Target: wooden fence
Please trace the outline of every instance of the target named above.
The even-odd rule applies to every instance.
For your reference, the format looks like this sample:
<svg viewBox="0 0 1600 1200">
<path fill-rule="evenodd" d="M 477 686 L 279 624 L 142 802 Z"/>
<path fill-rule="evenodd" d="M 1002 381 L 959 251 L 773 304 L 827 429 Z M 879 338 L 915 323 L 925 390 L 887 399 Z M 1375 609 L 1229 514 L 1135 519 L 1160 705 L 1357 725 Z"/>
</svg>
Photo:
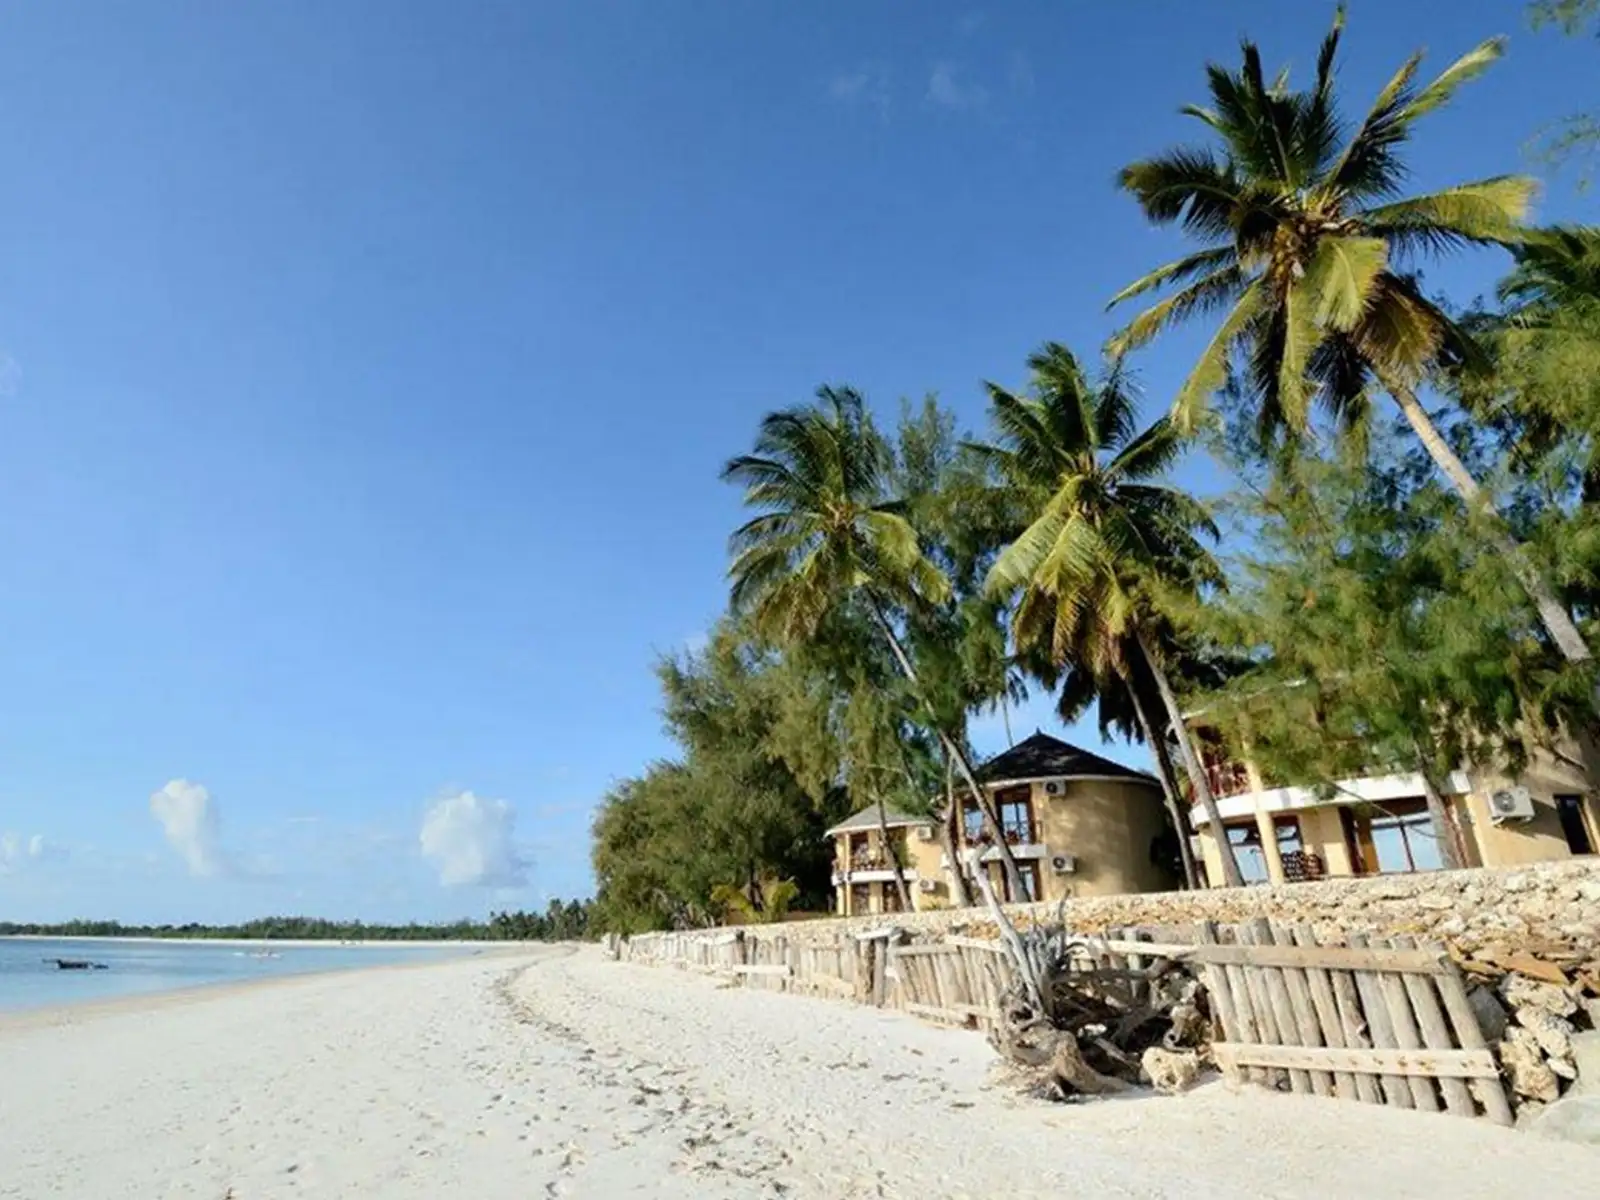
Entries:
<svg viewBox="0 0 1600 1200">
<path fill-rule="evenodd" d="M 1205 987 L 1213 1017 L 1215 1061 L 1227 1077 L 1297 1092 L 1488 1119 L 1509 1126 L 1512 1113 L 1494 1056 L 1486 1043 L 1455 965 L 1441 947 L 1418 947 L 1409 937 L 1322 945 L 1309 928 L 1288 928 L 1259 920 L 1242 925 L 1104 931 L 1079 938 L 1072 956 L 1091 965 L 1125 969 L 1135 990 L 1139 969 L 1163 959 L 1189 963 Z M 643 935 L 617 943 L 614 953 L 626 961 L 687 967 L 725 975 L 751 987 L 852 1000 L 958 1026 L 987 1029 L 998 1021 L 1001 997 L 1013 978 L 1013 963 L 1001 942 L 952 935 L 917 939 L 893 927 L 824 937 L 813 928 L 802 938 L 749 929 Z M 1141 998 L 1131 992 L 1124 1000 L 1132 1008 Z"/>
</svg>

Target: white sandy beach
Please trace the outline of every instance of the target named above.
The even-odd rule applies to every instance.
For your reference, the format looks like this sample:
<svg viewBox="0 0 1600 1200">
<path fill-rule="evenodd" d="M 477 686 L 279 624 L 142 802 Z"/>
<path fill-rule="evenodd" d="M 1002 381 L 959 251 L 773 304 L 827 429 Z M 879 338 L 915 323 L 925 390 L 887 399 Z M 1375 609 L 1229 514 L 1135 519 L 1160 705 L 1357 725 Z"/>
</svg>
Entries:
<svg viewBox="0 0 1600 1200">
<path fill-rule="evenodd" d="M 0 1019 L 0 1197 L 268 1199 L 273 1197 L 524 1198 L 548 1196 L 789 1197 L 1093 1196 L 1098 1197 L 1576 1197 L 1594 1194 L 1600 1154 L 1460 1120 L 1210 1086 L 1178 1099 L 1143 1098 L 1071 1107 L 1034 1104 L 985 1085 L 992 1056 L 980 1037 L 845 1004 L 719 987 L 702 977 L 604 962 L 595 951 L 551 947 L 408 968 L 383 968 Z"/>
</svg>

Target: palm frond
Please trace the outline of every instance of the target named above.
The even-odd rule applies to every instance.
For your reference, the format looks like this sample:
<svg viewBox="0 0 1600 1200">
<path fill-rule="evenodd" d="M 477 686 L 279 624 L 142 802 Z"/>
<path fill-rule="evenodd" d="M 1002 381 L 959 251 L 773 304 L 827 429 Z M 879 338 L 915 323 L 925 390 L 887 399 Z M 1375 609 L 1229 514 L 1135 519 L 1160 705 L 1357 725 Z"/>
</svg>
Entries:
<svg viewBox="0 0 1600 1200">
<path fill-rule="evenodd" d="M 1186 281 L 1200 275 L 1208 274 L 1219 268 L 1236 263 L 1238 254 L 1231 244 L 1198 251 L 1154 270 L 1120 290 L 1107 303 L 1108 309 L 1136 295 Z"/>
<path fill-rule="evenodd" d="M 1186 436 L 1194 432 L 1212 397 L 1226 383 L 1228 363 L 1235 343 L 1264 307 L 1266 289 L 1259 279 L 1247 287 L 1208 344 L 1176 396 L 1172 411 L 1173 421 L 1178 430 Z"/>
<path fill-rule="evenodd" d="M 1133 194 L 1149 220 L 1157 224 L 1180 223 L 1187 231 L 1209 239 L 1222 239 L 1231 233 L 1240 203 L 1241 182 L 1232 165 L 1218 161 L 1209 150 L 1180 148 L 1155 158 L 1131 164 L 1118 174 L 1119 186 Z"/>
<path fill-rule="evenodd" d="M 1313 309 L 1311 318 L 1316 324 L 1346 333 L 1361 319 L 1375 282 L 1387 265 L 1387 244 L 1380 238 L 1326 236 L 1320 240 L 1301 284 L 1291 291 L 1304 290 Z"/>
<path fill-rule="evenodd" d="M 1447 103 L 1459 88 L 1479 76 L 1503 55 L 1507 42 L 1506 38 L 1499 36 L 1487 40 L 1457 60 L 1411 99 L 1402 112 L 1401 119 L 1408 124 Z"/>
<path fill-rule="evenodd" d="M 1346 146 L 1344 152 L 1327 174 L 1326 186 L 1337 194 L 1360 196 L 1390 194 L 1398 187 L 1402 169 L 1394 154 L 1395 149 L 1407 137 L 1407 127 L 1402 115 L 1413 95 L 1412 87 L 1422 56 L 1420 52 L 1411 56 L 1382 88 L 1365 118 Z"/>
<path fill-rule="evenodd" d="M 1526 238 L 1525 220 L 1538 185 L 1533 179 L 1523 176 L 1502 176 L 1464 184 L 1364 210 L 1356 215 L 1364 227 L 1374 236 L 1383 237 L 1403 249 L 1424 248 L 1434 252 L 1472 244 L 1520 245 Z"/>
<path fill-rule="evenodd" d="M 1235 264 L 1220 269 L 1202 278 L 1147 309 L 1114 335 L 1107 345 L 1107 352 L 1115 356 L 1121 356 L 1144 345 L 1170 324 L 1188 317 L 1212 311 L 1236 300 L 1239 294 L 1249 284 L 1249 279 L 1239 265 Z"/>
<path fill-rule="evenodd" d="M 1127 444 L 1106 467 L 1106 476 L 1117 481 L 1135 481 L 1152 478 L 1167 471 L 1182 453 L 1185 447 L 1185 440 L 1171 417 L 1167 416 L 1159 419 Z"/>
</svg>

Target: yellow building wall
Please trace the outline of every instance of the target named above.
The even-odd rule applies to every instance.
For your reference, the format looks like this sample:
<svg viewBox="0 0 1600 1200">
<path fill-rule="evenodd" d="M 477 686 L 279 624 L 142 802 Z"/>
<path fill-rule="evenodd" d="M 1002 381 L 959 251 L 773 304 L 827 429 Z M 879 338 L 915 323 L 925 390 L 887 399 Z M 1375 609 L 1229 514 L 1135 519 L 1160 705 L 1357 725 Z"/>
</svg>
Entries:
<svg viewBox="0 0 1600 1200">
<path fill-rule="evenodd" d="M 1470 790 L 1461 800 L 1464 805 L 1464 826 L 1483 866 L 1508 866 L 1567 858 L 1572 856 L 1556 809 L 1554 796 L 1572 794 L 1582 795 L 1591 843 L 1600 829 L 1600 801 L 1592 792 L 1588 773 L 1581 767 L 1541 748 L 1535 750 L 1526 769 L 1515 779 L 1496 771 L 1474 771 L 1469 774 Z M 1535 815 L 1531 820 L 1495 825 L 1490 818 L 1489 799 L 1494 791 L 1520 785 L 1527 788 L 1533 801 Z M 1575 744 L 1565 748 L 1574 756 L 1583 756 L 1584 751 Z"/>
<path fill-rule="evenodd" d="M 1319 857 L 1327 875 L 1336 877 L 1349 876 L 1355 873 L 1338 808 L 1333 806 L 1296 810 L 1293 815 L 1298 818 L 1303 848 Z"/>
<path fill-rule="evenodd" d="M 1053 902 L 1067 896 L 1095 896 L 1169 890 L 1177 881 L 1151 861 L 1151 844 L 1169 825 L 1159 787 L 1130 781 L 1066 780 L 1063 795 L 1047 796 L 1042 783 L 1033 784 L 1033 808 L 1048 852 L 1074 855 L 1077 861 L 1076 873 L 1059 875 L 1050 870 L 1048 858 L 1040 863 L 1043 898 Z"/>
</svg>

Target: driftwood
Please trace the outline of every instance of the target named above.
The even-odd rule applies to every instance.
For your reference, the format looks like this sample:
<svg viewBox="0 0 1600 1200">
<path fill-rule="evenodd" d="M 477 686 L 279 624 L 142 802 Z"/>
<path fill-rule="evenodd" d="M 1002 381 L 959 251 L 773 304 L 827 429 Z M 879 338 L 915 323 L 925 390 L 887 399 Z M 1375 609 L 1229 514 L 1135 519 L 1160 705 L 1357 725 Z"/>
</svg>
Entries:
<svg viewBox="0 0 1600 1200">
<path fill-rule="evenodd" d="M 1141 1080 L 1144 1051 L 1154 1048 L 1174 1050 L 1205 1040 L 1209 1032 L 1203 991 L 1184 962 L 1158 955 L 1149 960 L 1109 953 L 1103 940 L 1068 934 L 1060 924 L 1017 935 L 1037 983 L 1031 988 L 1015 982 L 1002 998 L 1000 1021 L 991 1030 L 990 1041 L 1025 1089 L 1036 1095 L 1067 1099 L 1116 1093 Z"/>
</svg>

